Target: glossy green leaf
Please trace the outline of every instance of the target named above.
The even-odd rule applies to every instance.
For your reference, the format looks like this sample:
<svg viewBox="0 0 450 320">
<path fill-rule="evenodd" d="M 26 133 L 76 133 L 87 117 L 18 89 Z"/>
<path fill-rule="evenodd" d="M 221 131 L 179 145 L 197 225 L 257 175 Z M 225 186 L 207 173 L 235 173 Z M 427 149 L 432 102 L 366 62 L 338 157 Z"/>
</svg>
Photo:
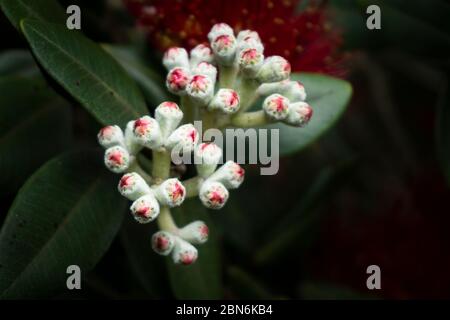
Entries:
<svg viewBox="0 0 450 320">
<path fill-rule="evenodd" d="M 78 265 L 82 271 L 82 276 L 95 266 L 110 245 L 119 228 L 125 211 L 125 201 L 116 192 L 117 177 L 107 172 L 102 163 L 102 152 L 90 150 L 74 151 L 55 158 L 43 165 L 26 183 L 19 192 L 10 209 L 0 234 L 0 296 L 6 299 L 51 297 L 66 286 L 67 274 L 67 266 Z"/>
<path fill-rule="evenodd" d="M 117 124 L 123 126 L 129 121 L 147 113 L 144 99 L 135 82 L 130 78 L 122 67 L 107 53 L 101 47 L 84 36 L 80 32 L 68 30 L 66 27 L 34 20 L 23 20 L 22 25 L 23 31 L 37 59 L 49 74 L 53 77 L 100 122 L 104 124 Z"/>
<path fill-rule="evenodd" d="M 165 87 L 165 79 L 159 75 L 159 74 L 148 67 L 138 53 L 136 49 L 130 46 L 117 46 L 106 44 L 102 47 L 111 54 L 124 68 L 133 79 L 137 82 L 145 96 L 146 100 L 150 105 L 155 106 L 159 105 L 163 101 L 171 100 L 170 96 L 169 96 Z"/>
<path fill-rule="evenodd" d="M 198 259 L 194 264 L 187 266 L 179 265 L 175 265 L 170 257 L 166 258 L 170 281 L 174 295 L 179 299 L 219 299 L 223 297 L 222 290 L 222 273 L 220 257 L 220 250 L 218 243 L 216 229 L 209 217 L 210 213 L 201 205 L 198 199 L 191 199 L 184 202 L 182 206 L 173 210 L 173 214 L 176 221 L 180 227 L 196 220 L 202 220 L 207 224 L 210 230 L 210 237 L 206 243 L 197 246 L 199 255 Z"/>
<path fill-rule="evenodd" d="M 0 183 L 0 192 L 5 193 L 14 193 L 31 173 L 46 161 L 70 146 L 72 134 L 71 121 L 71 111 L 68 105 L 40 78 L 34 79 L 11 77 L 1 77 L 0 82 L 0 170 L 1 174 Z"/>
<path fill-rule="evenodd" d="M 20 20 L 27 18 L 31 18 L 43 21 L 64 24 L 65 26 L 66 17 L 62 8 L 56 0 L 0 0 L 0 6 L 3 12 L 17 29 L 20 29 Z"/>
<path fill-rule="evenodd" d="M 15 49 L 6 51 L 0 54 L 0 76 L 10 75 L 25 76 L 23 77 L 31 76 L 35 76 L 39 74 L 39 70 L 32 56 L 28 50 Z"/>
<path fill-rule="evenodd" d="M 345 110 L 352 94 L 352 89 L 350 84 L 343 80 L 324 75 L 307 73 L 292 74 L 291 78 L 302 82 L 305 87 L 307 93 L 307 97 L 306 101 L 312 106 L 314 112 L 309 124 L 303 128 L 299 128 L 288 126 L 282 123 L 277 123 L 267 127 L 272 129 L 275 128 L 280 130 L 280 155 L 285 155 L 300 151 L 316 140 L 336 123 Z"/>
</svg>

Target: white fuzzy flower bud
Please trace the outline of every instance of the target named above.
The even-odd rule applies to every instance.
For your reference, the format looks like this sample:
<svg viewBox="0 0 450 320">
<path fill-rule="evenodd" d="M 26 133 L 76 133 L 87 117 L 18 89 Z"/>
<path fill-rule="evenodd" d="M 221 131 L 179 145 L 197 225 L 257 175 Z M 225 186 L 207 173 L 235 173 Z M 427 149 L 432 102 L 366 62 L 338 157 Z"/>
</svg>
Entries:
<svg viewBox="0 0 450 320">
<path fill-rule="evenodd" d="M 194 149 L 197 144 L 199 140 L 199 135 L 195 127 L 191 124 L 186 124 L 177 128 L 167 139 L 165 145 L 167 148 L 172 149 L 176 147 L 180 148 L 185 151 L 190 151 L 194 150 Z"/>
<path fill-rule="evenodd" d="M 134 172 L 123 175 L 119 182 L 118 186 L 118 190 L 120 194 L 128 199 L 133 201 L 144 195 L 145 195 L 151 192 L 150 188 L 145 181 L 139 174 Z"/>
<path fill-rule="evenodd" d="M 223 88 L 218 91 L 209 104 L 208 107 L 209 110 L 218 110 L 224 113 L 228 114 L 232 114 L 238 111 L 240 106 L 240 100 L 239 96 L 236 91 L 231 89 L 227 89 Z"/>
<path fill-rule="evenodd" d="M 253 39 L 258 41 L 261 42 L 261 40 L 258 33 L 256 31 L 250 30 L 241 30 L 238 34 L 237 36 L 237 40 L 238 42 L 245 41 L 245 39 Z"/>
<path fill-rule="evenodd" d="M 99 131 L 98 136 L 97 134 L 99 144 L 105 148 L 108 148 L 113 146 L 118 145 L 124 146 L 124 136 L 122 131 L 120 127 L 116 125 L 111 125 L 103 128 Z"/>
<path fill-rule="evenodd" d="M 183 117 L 183 113 L 177 104 L 173 102 L 166 101 L 160 104 L 155 110 L 155 119 L 159 124 L 161 131 L 163 140 L 165 140 L 177 127 L 181 121 Z"/>
<path fill-rule="evenodd" d="M 211 64 L 207 62 L 200 62 L 200 63 L 193 67 L 192 69 L 192 73 L 195 74 L 208 76 L 213 82 L 215 82 L 217 78 L 217 68 Z"/>
<path fill-rule="evenodd" d="M 175 245 L 172 252 L 172 258 L 174 262 L 174 263 L 178 264 L 189 265 L 193 263 L 197 260 L 198 256 L 198 252 L 196 248 L 191 244 L 184 240 L 176 236 L 175 241 Z"/>
<path fill-rule="evenodd" d="M 204 62 L 213 63 L 214 59 L 214 57 L 212 51 L 210 47 L 203 44 L 199 44 L 190 51 L 190 63 L 191 67 L 197 66 L 200 62 Z"/>
<path fill-rule="evenodd" d="M 132 214 L 136 221 L 140 223 L 147 223 L 153 221 L 159 215 L 160 209 L 159 203 L 156 199 L 153 194 L 149 193 L 139 198 L 133 202 L 130 208 Z"/>
<path fill-rule="evenodd" d="M 205 243 L 208 239 L 209 231 L 208 226 L 202 221 L 195 221 L 185 226 L 179 230 L 179 236 L 183 239 L 193 244 L 201 244 Z"/>
<path fill-rule="evenodd" d="M 285 97 L 279 94 L 272 94 L 265 99 L 263 103 L 263 109 L 268 117 L 275 120 L 279 121 L 284 119 L 288 116 L 290 100 Z"/>
<path fill-rule="evenodd" d="M 221 183 L 216 181 L 210 181 L 209 179 L 201 185 L 199 193 L 199 197 L 201 201 L 207 208 L 214 209 L 220 209 L 224 206 L 228 199 L 229 193 L 225 186 Z"/>
<path fill-rule="evenodd" d="M 189 69 L 180 67 L 176 67 L 176 68 L 171 69 L 167 75 L 166 80 L 166 86 L 169 92 L 170 92 L 177 95 L 184 95 L 186 90 L 187 85 L 189 84 L 190 78 L 190 73 Z"/>
<path fill-rule="evenodd" d="M 245 171 L 240 165 L 233 161 L 228 161 L 224 164 L 208 178 L 208 181 L 214 181 L 221 182 L 225 187 L 229 189 L 233 189 L 237 188 L 241 185 L 244 180 L 245 175 Z"/>
<path fill-rule="evenodd" d="M 115 173 L 121 173 L 128 169 L 130 162 L 130 156 L 127 150 L 120 146 L 114 146 L 109 148 L 105 151 L 104 160 L 106 167 L 110 170 Z"/>
<path fill-rule="evenodd" d="M 259 36 L 257 32 L 248 30 L 244 30 L 240 32 L 239 33 L 237 39 L 238 45 L 237 43 L 237 48 L 238 52 L 249 48 L 254 48 L 260 52 L 262 53 L 264 51 L 264 47 Z"/>
<path fill-rule="evenodd" d="M 199 176 L 205 178 L 211 175 L 215 170 L 218 164 L 221 160 L 223 155 L 222 151 L 216 144 L 212 143 L 201 143 L 196 147 L 194 155 L 195 159 L 196 166 Z"/>
<path fill-rule="evenodd" d="M 288 98 L 291 102 L 304 101 L 306 98 L 306 94 L 304 86 L 300 82 L 296 81 L 284 80 L 283 81 L 270 83 L 264 83 L 259 86 L 258 90 L 258 94 L 263 96 L 267 96 L 276 93 L 280 94 Z"/>
<path fill-rule="evenodd" d="M 168 232 L 164 231 L 160 231 L 153 234 L 151 242 L 152 244 L 152 249 L 157 253 L 161 255 L 165 256 L 169 255 L 172 251 L 175 245 L 175 236 Z"/>
<path fill-rule="evenodd" d="M 291 67 L 287 60 L 280 56 L 271 56 L 266 58 L 257 75 L 258 81 L 262 83 L 271 82 L 276 82 L 284 80 L 290 77 Z"/>
<path fill-rule="evenodd" d="M 186 93 L 192 100 L 200 105 L 205 105 L 209 103 L 213 97 L 214 93 L 214 82 L 208 76 L 202 75 L 194 75 L 191 79 L 186 89 Z"/>
<path fill-rule="evenodd" d="M 238 54 L 237 59 L 237 63 L 243 75 L 249 78 L 254 78 L 260 69 L 263 64 L 264 58 L 263 54 L 255 48 L 250 48 L 242 50 Z"/>
<path fill-rule="evenodd" d="M 163 142 L 161 130 L 159 124 L 155 119 L 149 116 L 145 116 L 138 119 L 134 122 L 133 132 L 135 138 L 138 143 L 151 149 L 157 148 L 161 146 Z"/>
<path fill-rule="evenodd" d="M 165 69 L 170 70 L 176 67 L 190 68 L 189 67 L 189 60 L 187 51 L 183 48 L 176 47 L 172 47 L 167 50 L 164 54 L 163 59 L 163 65 L 167 68 Z"/>
<path fill-rule="evenodd" d="M 298 127 L 302 127 L 306 125 L 310 120 L 313 114 L 313 109 L 306 103 L 301 101 L 299 102 L 291 103 L 289 107 L 289 112 L 287 118 L 283 121 L 286 123 L 290 125 Z"/>
<path fill-rule="evenodd" d="M 225 35 L 220 35 L 216 38 L 214 40 L 211 44 L 212 49 L 215 55 L 215 58 L 218 63 L 222 65 L 231 66 L 234 60 L 237 48 L 237 43 L 235 38 L 233 35 L 229 35 L 223 34 Z"/>
<path fill-rule="evenodd" d="M 207 36 L 209 41 L 211 42 L 219 36 L 222 35 L 233 35 L 234 37 L 234 32 L 233 30 L 228 24 L 224 23 L 220 23 L 213 25 L 213 26 Z"/>
<path fill-rule="evenodd" d="M 155 196 L 160 203 L 167 206 L 171 207 L 175 207 L 181 205 L 185 198 L 186 193 L 186 189 L 178 179 L 174 178 L 171 178 L 166 180 L 162 183 L 153 189 Z"/>
</svg>

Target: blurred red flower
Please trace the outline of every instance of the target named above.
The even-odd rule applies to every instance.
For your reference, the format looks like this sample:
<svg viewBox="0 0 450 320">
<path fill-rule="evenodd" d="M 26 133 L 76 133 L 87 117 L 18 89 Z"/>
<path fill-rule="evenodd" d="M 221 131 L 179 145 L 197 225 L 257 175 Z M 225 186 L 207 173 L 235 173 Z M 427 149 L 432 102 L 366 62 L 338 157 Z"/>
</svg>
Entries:
<svg viewBox="0 0 450 320">
<path fill-rule="evenodd" d="M 281 55 L 289 60 L 294 71 L 302 71 L 317 72 L 341 76 L 345 75 L 345 69 L 343 65 L 343 54 L 338 50 L 342 43 L 342 35 L 340 29 L 332 25 L 328 8 L 325 1 L 309 1 L 302 9 L 297 10 L 304 2 L 300 0 L 192 0 L 188 1 L 176 0 L 124 0 L 128 9 L 137 19 L 137 25 L 148 33 L 148 38 L 152 45 L 162 50 L 172 46 L 180 46 L 191 48 L 200 43 L 204 43 L 208 32 L 213 24 L 220 22 L 227 23 L 237 31 L 245 29 L 257 30 L 264 42 L 266 55 Z"/>
</svg>

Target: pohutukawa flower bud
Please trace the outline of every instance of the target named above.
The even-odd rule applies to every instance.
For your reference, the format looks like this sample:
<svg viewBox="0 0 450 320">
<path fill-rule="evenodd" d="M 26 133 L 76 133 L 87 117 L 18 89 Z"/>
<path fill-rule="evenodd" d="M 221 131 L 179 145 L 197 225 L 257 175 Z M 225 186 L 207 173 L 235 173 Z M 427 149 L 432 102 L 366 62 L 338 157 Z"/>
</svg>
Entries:
<svg viewBox="0 0 450 320">
<path fill-rule="evenodd" d="M 113 146 L 118 145 L 124 146 L 124 136 L 122 131 L 120 127 L 116 125 L 111 125 L 103 128 L 99 131 L 98 136 L 97 135 L 99 144 L 105 148 L 108 148 Z"/>
<path fill-rule="evenodd" d="M 208 40 L 211 42 L 219 36 L 222 35 L 234 35 L 234 31 L 233 30 L 228 24 L 224 23 L 218 23 L 214 25 L 213 26 L 208 34 Z"/>
<path fill-rule="evenodd" d="M 137 199 L 142 196 L 151 192 L 150 188 L 145 181 L 139 174 L 134 172 L 123 175 L 119 182 L 118 186 L 118 190 L 121 194 L 123 196 L 133 201 Z"/>
<path fill-rule="evenodd" d="M 114 146 L 109 148 L 105 151 L 104 160 L 106 167 L 110 170 L 115 173 L 121 173 L 128 169 L 130 162 L 130 156 L 127 150 L 120 146 Z"/>
<path fill-rule="evenodd" d="M 223 155 L 222 151 L 216 144 L 212 143 L 201 143 L 196 147 L 194 157 L 195 155 L 195 160 L 197 171 L 200 176 L 205 178 L 211 175 L 215 170 L 218 164 L 221 160 Z"/>
<path fill-rule="evenodd" d="M 263 103 L 263 108 L 267 116 L 272 119 L 279 121 L 284 119 L 288 116 L 290 100 L 285 97 L 279 94 L 272 94 L 265 99 Z"/>
<path fill-rule="evenodd" d="M 161 146 L 163 142 L 161 130 L 158 122 L 154 119 L 149 116 L 145 116 L 138 119 L 134 122 L 133 132 L 137 142 L 152 149 L 157 148 Z"/>
<path fill-rule="evenodd" d="M 163 59 L 163 65 L 169 70 L 174 69 L 172 68 L 178 67 L 189 68 L 189 60 L 187 51 L 183 48 L 176 47 L 172 47 L 167 50 L 164 54 Z"/>
<path fill-rule="evenodd" d="M 211 64 L 207 62 L 200 62 L 200 63 L 193 67 L 192 70 L 193 74 L 203 75 L 207 76 L 214 82 L 216 81 L 217 75 L 217 68 Z"/>
<path fill-rule="evenodd" d="M 255 77 L 262 65 L 264 60 L 263 54 L 255 48 L 250 48 L 240 51 L 238 54 L 237 62 L 244 76 L 252 78 Z"/>
<path fill-rule="evenodd" d="M 171 178 L 166 180 L 155 188 L 153 189 L 156 198 L 162 205 L 166 205 L 170 207 L 173 207 L 181 205 L 185 198 L 186 193 L 186 189 L 179 180 L 175 178 Z"/>
<path fill-rule="evenodd" d="M 243 30 L 239 32 L 237 36 L 237 41 L 239 42 L 244 41 L 247 39 L 253 39 L 258 41 L 261 42 L 261 40 L 258 33 L 256 31 L 250 30 Z"/>
<path fill-rule="evenodd" d="M 139 198 L 133 202 L 130 208 L 131 212 L 137 222 L 141 223 L 147 223 L 153 221 L 158 216 L 160 211 L 160 207 L 158 202 L 154 196 L 150 193 L 143 196 Z"/>
<path fill-rule="evenodd" d="M 169 91 L 174 94 L 181 95 L 185 94 L 186 88 L 189 83 L 190 79 L 190 73 L 189 69 L 180 67 L 176 67 L 176 68 L 171 69 L 167 75 L 166 80 L 166 85 Z"/>
<path fill-rule="evenodd" d="M 302 127 L 306 125 L 310 120 L 313 114 L 313 110 L 307 103 L 303 102 L 299 102 L 291 103 L 289 107 L 289 112 L 287 118 L 283 121 L 286 123 L 293 126 Z"/>
<path fill-rule="evenodd" d="M 232 35 L 223 34 L 225 35 L 220 35 L 216 38 L 214 40 L 211 45 L 217 62 L 223 65 L 232 65 L 234 60 L 237 48 L 237 43 L 235 37 Z"/>
<path fill-rule="evenodd" d="M 153 234 L 151 244 L 152 242 L 152 249 L 157 253 L 161 255 L 166 256 L 170 254 L 170 253 L 173 249 L 175 245 L 175 236 L 168 232 L 164 231 L 160 231 Z"/>
<path fill-rule="evenodd" d="M 287 60 L 280 56 L 271 56 L 266 58 L 257 75 L 257 79 L 262 83 L 271 82 L 276 82 L 284 80 L 290 77 L 291 67 Z"/>
<path fill-rule="evenodd" d="M 208 239 L 209 231 L 208 226 L 202 221 L 194 221 L 179 230 L 179 236 L 185 240 L 193 244 L 201 244 L 205 243 Z"/>
<path fill-rule="evenodd" d="M 238 111 L 240 104 L 240 100 L 239 96 L 236 91 L 231 89 L 227 89 L 223 88 L 218 91 L 209 104 L 208 107 L 209 110 L 219 110 L 224 113 L 228 114 L 232 114 Z"/>
<path fill-rule="evenodd" d="M 207 179 L 210 181 L 217 181 L 222 183 L 225 187 L 229 189 L 233 189 L 237 188 L 241 185 L 244 180 L 245 174 L 245 170 L 237 163 L 233 161 L 228 161 L 224 164 L 215 172 Z"/>
<path fill-rule="evenodd" d="M 194 149 L 197 144 L 199 140 L 199 135 L 195 127 L 191 124 L 186 124 L 177 128 L 167 139 L 165 144 L 167 148 L 172 149 L 176 147 L 181 148 L 186 151 L 190 151 L 194 150 Z"/>
<path fill-rule="evenodd" d="M 189 265 L 193 263 L 197 260 L 198 256 L 198 252 L 196 248 L 191 244 L 184 240 L 176 236 L 175 241 L 175 245 L 172 252 L 172 256 L 174 263 L 178 264 Z"/>
<path fill-rule="evenodd" d="M 213 96 L 214 92 L 214 82 L 208 76 L 202 75 L 194 75 L 186 88 L 186 92 L 191 98 L 194 101 L 201 105 L 205 105 L 209 103 Z"/>
<path fill-rule="evenodd" d="M 282 94 L 289 98 L 291 102 L 304 101 L 305 101 L 306 97 L 306 94 L 304 86 L 300 82 L 296 81 L 290 81 L 289 83 L 289 87 L 285 94 Z"/>
<path fill-rule="evenodd" d="M 176 103 L 167 101 L 160 104 L 155 110 L 155 119 L 159 124 L 161 131 L 163 139 L 164 140 L 176 129 L 183 117 L 183 113 Z"/>
<path fill-rule="evenodd" d="M 191 67 L 197 66 L 200 62 L 204 62 L 213 63 L 214 59 L 213 53 L 210 47 L 203 44 L 199 44 L 190 51 L 190 63 Z"/>
<path fill-rule="evenodd" d="M 284 96 L 290 100 L 290 102 L 304 101 L 306 98 L 306 94 L 304 86 L 300 82 L 296 81 L 284 80 L 283 81 L 270 83 L 264 83 L 259 86 L 258 90 L 258 94 L 263 96 L 267 96 L 276 93 L 280 94 Z"/>
<path fill-rule="evenodd" d="M 207 208 L 214 209 L 220 209 L 224 206 L 228 199 L 229 193 L 225 186 L 221 183 L 216 181 L 209 181 L 209 179 L 201 185 L 199 193 L 199 197 L 201 201 Z"/>
<path fill-rule="evenodd" d="M 134 127 L 135 121 L 133 120 L 128 122 L 126 126 L 124 135 L 125 137 L 125 144 L 126 148 L 130 154 L 130 155 L 134 155 L 138 153 L 143 147 L 137 140 L 134 134 Z"/>
</svg>

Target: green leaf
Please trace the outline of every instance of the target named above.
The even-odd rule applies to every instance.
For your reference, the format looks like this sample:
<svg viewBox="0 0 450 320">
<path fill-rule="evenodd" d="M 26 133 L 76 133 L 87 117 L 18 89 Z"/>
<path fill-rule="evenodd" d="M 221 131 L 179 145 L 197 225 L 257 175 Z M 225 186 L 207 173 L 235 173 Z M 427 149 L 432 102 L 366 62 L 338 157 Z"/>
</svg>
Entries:
<svg viewBox="0 0 450 320">
<path fill-rule="evenodd" d="M 113 56 L 124 68 L 133 79 L 137 82 L 145 96 L 146 100 L 149 104 L 149 105 L 156 106 L 163 102 L 171 99 L 165 87 L 165 81 L 158 73 L 147 67 L 142 58 L 137 51 L 137 49 L 131 46 L 119 46 L 104 44 L 103 48 Z"/>
<path fill-rule="evenodd" d="M 7 192 L 14 193 L 31 173 L 46 161 L 68 147 L 71 141 L 72 134 L 71 121 L 71 111 L 68 105 L 48 87 L 41 78 L 35 79 L 8 77 L 1 77 L 0 82 L 0 171 L 2 173 L 0 181 L 0 190 L 3 194 Z"/>
<path fill-rule="evenodd" d="M 173 214 L 176 221 L 179 226 L 183 226 L 196 220 L 202 220 L 207 224 L 210 230 L 210 237 L 206 243 L 197 246 L 199 254 L 198 260 L 194 264 L 187 266 L 179 265 L 175 265 L 169 256 L 166 258 L 170 281 L 174 295 L 179 299 L 218 299 L 223 298 L 222 289 L 222 272 L 220 258 L 220 250 L 216 236 L 216 229 L 213 224 L 206 209 L 201 205 L 197 199 L 191 199 L 184 202 L 182 206 L 175 209 Z"/>
<path fill-rule="evenodd" d="M 39 74 L 39 70 L 30 52 L 26 50 L 15 49 L 6 51 L 0 54 L 0 76 L 10 75 L 25 76 L 35 76 Z"/>
<path fill-rule="evenodd" d="M 3 12 L 14 26 L 15 28 L 20 30 L 20 20 L 27 18 L 31 18 L 43 21 L 65 24 L 66 18 L 63 10 L 56 0 L 0 0 L 0 6 Z"/>
<path fill-rule="evenodd" d="M 153 233 L 157 232 L 157 225 L 154 223 L 146 225 L 138 224 L 132 217 L 130 213 L 125 219 L 120 235 L 121 242 L 126 252 L 129 264 L 137 279 L 146 292 L 150 294 L 152 298 L 165 298 L 170 297 L 170 290 L 168 283 L 167 271 L 165 267 L 164 259 L 151 249 L 151 237 Z"/>
<path fill-rule="evenodd" d="M 117 62 L 98 45 L 87 38 L 77 31 L 70 31 L 64 26 L 26 19 L 22 23 L 22 29 L 36 57 L 48 73 L 53 77 L 98 120 L 104 124 L 117 124 L 124 127 L 128 121 L 148 113 L 143 96 L 134 82 Z"/>
<path fill-rule="evenodd" d="M 109 174 L 102 164 L 102 156 L 100 152 L 92 150 L 81 150 L 62 155 L 53 159 L 40 168 L 26 183 L 16 197 L 6 219 L 0 234 L 0 294 L 2 298 L 12 299 L 21 298 L 37 298 L 50 297 L 58 291 L 66 286 L 67 275 L 66 270 L 69 265 L 78 265 L 82 271 L 82 276 L 94 267 L 109 247 L 120 226 L 125 208 L 125 202 L 116 191 L 117 177 Z"/>
<path fill-rule="evenodd" d="M 266 127 L 280 130 L 280 155 L 288 155 L 303 149 L 316 140 L 330 128 L 333 126 L 343 113 L 350 99 L 352 92 L 351 85 L 346 81 L 328 76 L 317 74 L 305 73 L 297 74 L 293 73 L 291 78 L 302 82 L 305 87 L 307 93 L 307 97 L 306 101 L 312 106 L 314 112 L 309 124 L 303 128 L 299 128 L 288 126 L 282 123 L 277 123 Z"/>
</svg>

